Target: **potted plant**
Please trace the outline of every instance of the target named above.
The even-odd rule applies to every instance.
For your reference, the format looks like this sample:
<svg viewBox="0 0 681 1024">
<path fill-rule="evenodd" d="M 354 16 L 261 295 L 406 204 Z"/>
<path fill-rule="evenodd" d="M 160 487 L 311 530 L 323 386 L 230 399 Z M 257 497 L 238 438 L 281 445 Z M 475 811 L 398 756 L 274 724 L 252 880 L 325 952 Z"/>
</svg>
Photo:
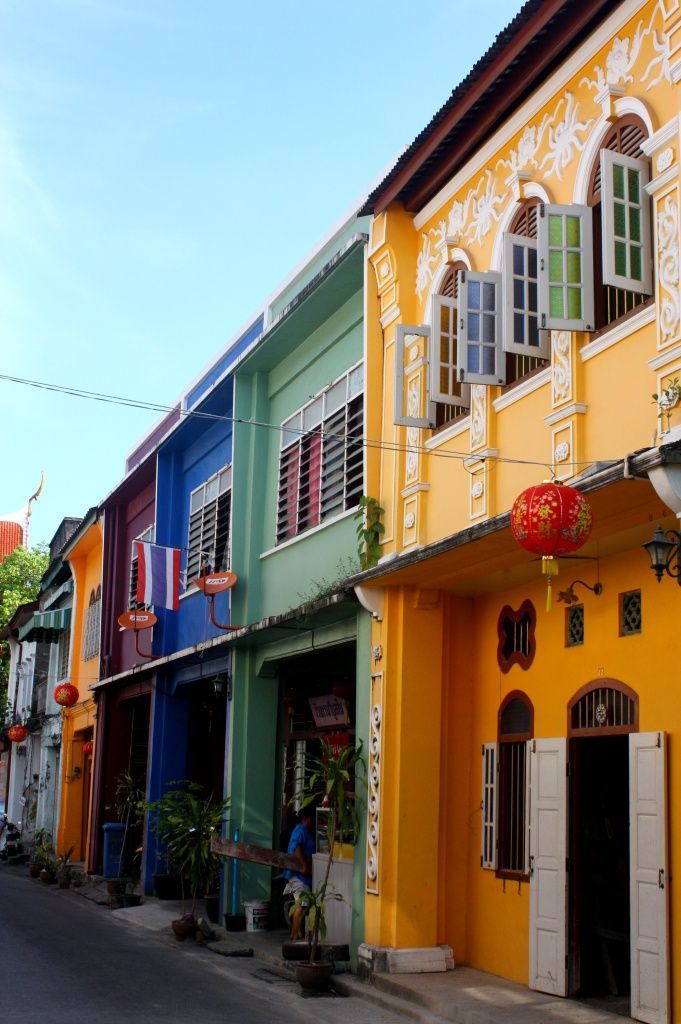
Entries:
<svg viewBox="0 0 681 1024">
<path fill-rule="evenodd" d="M 107 891 L 112 900 L 112 905 L 123 906 L 122 898 L 130 888 L 134 888 L 137 882 L 134 873 L 126 872 L 126 862 L 130 861 L 128 854 L 131 836 L 142 824 L 146 807 L 144 793 L 130 773 L 124 772 L 117 778 L 115 806 L 119 821 L 124 825 L 118 862 L 118 876 L 107 880 Z"/>
<path fill-rule="evenodd" d="M 300 895 L 293 905 L 305 909 L 307 921 L 308 958 L 296 965 L 296 977 L 303 990 L 324 990 L 328 985 L 328 980 L 333 970 L 333 963 L 320 959 L 321 945 L 326 937 L 326 903 L 331 900 L 342 900 L 342 896 L 328 887 L 333 862 L 336 836 L 341 843 L 355 840 L 359 830 L 358 802 L 354 788 L 355 780 L 363 780 L 365 767 L 361 743 L 356 747 L 349 745 L 338 748 L 322 739 L 320 757 L 306 757 L 305 770 L 305 785 L 300 806 L 322 805 L 327 813 L 328 850 L 323 879 L 318 887 Z"/>
<path fill-rule="evenodd" d="M 57 879 L 56 873 L 57 869 L 56 859 L 47 853 L 43 861 L 43 866 L 41 869 L 39 876 L 41 880 L 47 884 L 52 884 L 56 883 Z"/>
<path fill-rule="evenodd" d="M 70 858 L 74 849 L 73 845 L 63 854 L 56 858 L 55 865 L 55 873 L 59 888 L 65 889 L 69 888 L 71 880 L 71 871 Z"/>
<path fill-rule="evenodd" d="M 44 868 L 46 859 L 52 854 L 52 837 L 50 832 L 46 828 L 42 827 L 36 830 L 34 838 L 35 842 L 32 860 L 29 863 L 29 873 L 32 878 L 36 878 L 40 877 L 40 872 Z"/>
<path fill-rule="evenodd" d="M 221 831 L 222 823 L 229 807 L 229 801 L 215 798 L 213 794 L 206 794 L 201 786 L 192 782 L 183 781 L 173 784 L 160 799 L 148 805 L 150 816 L 150 829 L 164 845 L 169 859 L 180 877 L 184 915 L 172 922 L 173 932 L 182 940 L 196 931 L 196 913 L 198 896 L 217 884 L 220 867 L 219 855 L 212 853 L 210 846 L 212 836 Z M 186 912 L 186 896 L 191 898 L 191 910 Z"/>
</svg>

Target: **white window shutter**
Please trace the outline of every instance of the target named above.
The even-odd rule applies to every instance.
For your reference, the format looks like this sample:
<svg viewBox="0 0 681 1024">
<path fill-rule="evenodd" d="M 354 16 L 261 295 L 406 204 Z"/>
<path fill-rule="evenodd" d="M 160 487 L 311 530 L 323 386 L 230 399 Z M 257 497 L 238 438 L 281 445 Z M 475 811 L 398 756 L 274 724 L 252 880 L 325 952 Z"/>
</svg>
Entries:
<svg viewBox="0 0 681 1024">
<path fill-rule="evenodd" d="M 485 743 L 482 747 L 482 795 L 481 808 L 482 814 L 481 847 L 481 867 L 492 870 L 496 870 L 497 864 L 497 845 L 496 841 L 497 823 L 497 801 L 498 789 L 497 785 L 498 771 L 498 743 Z"/>
<path fill-rule="evenodd" d="M 460 360 L 459 379 L 463 382 L 490 385 L 504 384 L 506 380 L 502 333 L 502 275 L 495 272 L 482 272 L 460 271 L 459 286 L 459 356 Z"/>
<path fill-rule="evenodd" d="M 432 401 L 462 408 L 470 408 L 470 387 L 459 382 L 458 373 L 458 320 L 457 299 L 435 294 L 433 298 L 432 313 L 430 358 L 430 397 Z"/>
<path fill-rule="evenodd" d="M 429 385 L 427 360 L 424 366 L 419 367 L 419 360 L 414 361 L 411 357 L 410 350 L 416 340 L 423 337 L 427 339 L 427 348 L 430 348 L 430 328 L 426 325 L 415 326 L 400 324 L 396 327 L 395 362 L 394 417 L 394 424 L 426 428 L 433 425 L 429 416 L 414 415 L 409 409 L 409 383 L 415 374 L 423 370 L 427 392 Z M 426 407 L 429 411 L 431 404 L 426 397 Z"/>
<path fill-rule="evenodd" d="M 650 177 L 647 162 L 607 150 L 600 150 L 603 283 L 614 287 L 648 295 L 653 292 L 650 210 L 651 201 L 645 189 Z"/>
<path fill-rule="evenodd" d="M 503 350 L 520 355 L 550 359 L 550 336 L 548 332 L 539 330 L 538 307 L 538 272 L 537 241 L 532 238 L 510 234 L 504 234 L 503 289 L 504 295 Z"/>
<path fill-rule="evenodd" d="M 593 247 L 592 210 L 589 206 L 540 204 L 538 222 L 539 290 L 539 327 L 544 329 L 594 331 Z"/>
</svg>

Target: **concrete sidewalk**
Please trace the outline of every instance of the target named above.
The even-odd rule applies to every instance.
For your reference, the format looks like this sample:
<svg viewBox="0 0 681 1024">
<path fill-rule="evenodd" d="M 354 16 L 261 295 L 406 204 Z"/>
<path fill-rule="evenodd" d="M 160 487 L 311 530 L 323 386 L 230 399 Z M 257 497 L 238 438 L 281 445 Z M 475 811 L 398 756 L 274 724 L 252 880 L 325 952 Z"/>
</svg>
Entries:
<svg viewBox="0 0 681 1024">
<path fill-rule="evenodd" d="M 555 1024 L 623 1024 L 631 1018 L 583 1003 L 544 995 L 486 973 L 458 965 L 454 970 L 436 974 L 376 975 L 369 981 L 363 981 L 348 973 L 334 974 L 333 987 L 341 994 L 367 999 L 400 1017 L 426 1024 Z M 206 950 L 222 956 L 251 955 L 275 969 L 288 974 L 294 970 L 295 963 L 282 957 L 282 943 L 287 937 L 285 931 L 247 932 L 229 932 L 213 924 L 217 939 L 205 943 Z M 171 921 L 183 913 L 180 901 L 162 901 L 146 896 L 141 906 L 111 910 L 112 915 L 122 923 L 168 935 Z M 108 896 L 104 880 L 91 880 L 71 892 L 107 906 Z"/>
</svg>

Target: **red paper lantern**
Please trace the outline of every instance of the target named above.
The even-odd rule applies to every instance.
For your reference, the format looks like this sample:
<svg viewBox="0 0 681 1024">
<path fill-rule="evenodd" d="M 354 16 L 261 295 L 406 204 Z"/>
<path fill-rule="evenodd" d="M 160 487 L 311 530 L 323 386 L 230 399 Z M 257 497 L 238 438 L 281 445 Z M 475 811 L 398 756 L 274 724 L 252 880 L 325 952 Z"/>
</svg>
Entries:
<svg viewBox="0 0 681 1024">
<path fill-rule="evenodd" d="M 17 724 L 10 727 L 7 731 L 7 736 L 13 743 L 21 743 L 28 737 L 28 729 L 23 724 Z"/>
<path fill-rule="evenodd" d="M 526 489 L 515 500 L 511 513 L 511 528 L 516 539 L 523 548 L 542 557 L 542 571 L 548 578 L 547 610 L 551 602 L 551 577 L 558 572 L 557 556 L 569 554 L 579 549 L 588 540 L 592 525 L 592 511 L 589 503 L 580 492 L 567 485 L 551 482 L 546 482 Z"/>
<path fill-rule="evenodd" d="M 84 755 L 88 755 L 92 754 L 93 750 L 93 741 L 87 741 L 83 743 L 82 751 Z"/>
<path fill-rule="evenodd" d="M 55 702 L 64 707 L 70 707 L 76 704 L 79 699 L 79 691 L 72 683 L 58 684 L 53 693 Z"/>
</svg>

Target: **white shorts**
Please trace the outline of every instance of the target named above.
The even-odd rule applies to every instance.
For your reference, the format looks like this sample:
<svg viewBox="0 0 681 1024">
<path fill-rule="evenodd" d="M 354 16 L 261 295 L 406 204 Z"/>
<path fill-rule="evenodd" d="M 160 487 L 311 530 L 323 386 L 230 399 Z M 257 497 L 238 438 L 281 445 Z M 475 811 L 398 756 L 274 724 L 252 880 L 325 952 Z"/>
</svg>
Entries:
<svg viewBox="0 0 681 1024">
<path fill-rule="evenodd" d="M 297 898 L 304 893 L 310 892 L 310 885 L 298 878 L 294 877 L 287 881 L 287 883 L 284 889 L 284 894 L 291 895 L 295 898 Z"/>
</svg>

